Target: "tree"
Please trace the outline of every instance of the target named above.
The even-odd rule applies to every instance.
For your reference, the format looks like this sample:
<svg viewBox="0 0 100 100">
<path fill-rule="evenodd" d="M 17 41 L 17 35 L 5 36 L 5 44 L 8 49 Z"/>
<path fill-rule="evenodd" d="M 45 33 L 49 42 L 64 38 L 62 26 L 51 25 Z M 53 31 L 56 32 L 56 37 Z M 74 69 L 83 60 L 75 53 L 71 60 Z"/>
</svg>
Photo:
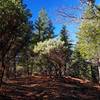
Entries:
<svg viewBox="0 0 100 100">
<path fill-rule="evenodd" d="M 89 63 L 82 57 L 78 49 L 76 48 L 74 48 L 74 51 L 72 55 L 72 63 L 70 69 L 70 75 L 75 77 L 86 78 L 91 79 L 91 71 L 90 73 L 91 68 L 89 67 L 91 67 Z"/>
<path fill-rule="evenodd" d="M 51 21 L 48 17 L 46 12 L 45 9 L 42 9 L 39 14 L 39 16 L 37 20 L 35 21 L 34 28 L 35 37 L 33 38 L 33 42 L 38 43 L 36 42 L 43 41 L 49 38 L 53 38 L 54 36 L 54 28 Z"/>
<path fill-rule="evenodd" d="M 66 26 L 65 25 L 62 28 L 61 32 L 60 32 L 60 39 L 61 39 L 61 41 L 63 41 L 64 42 L 65 54 L 66 55 L 66 65 L 65 66 L 66 66 L 65 68 L 65 71 L 66 71 L 66 67 L 69 67 L 70 64 L 71 64 L 71 55 L 72 55 L 72 49 L 71 49 L 72 48 L 72 45 L 71 42 L 70 43 L 69 36 L 68 36 L 68 31 L 66 30 Z M 67 65 L 67 66 L 66 65 Z"/>
<path fill-rule="evenodd" d="M 48 72 L 49 70 L 49 75 L 53 74 L 54 75 L 55 73 L 56 77 L 61 77 L 63 74 L 63 70 L 65 66 L 64 67 L 65 63 L 65 56 L 66 58 L 65 53 L 65 49 L 63 45 L 64 43 L 63 41 L 54 39 L 50 39 L 48 40 L 43 41 L 45 42 L 40 42 L 35 46 L 33 51 L 34 51 L 35 54 L 37 54 L 37 57 L 39 60 L 36 59 L 35 61 L 41 61 L 39 62 L 38 63 L 39 67 L 42 66 L 43 66 L 42 70 L 43 68 L 44 70 L 44 66 Z"/>
<path fill-rule="evenodd" d="M 80 52 L 83 58 L 84 57 L 86 59 L 91 61 L 91 63 L 93 63 L 95 67 L 94 68 L 96 75 L 91 75 L 94 76 L 95 76 L 95 80 L 96 80 L 100 81 L 99 79 L 100 75 L 99 69 L 100 55 L 100 38 L 99 40 L 100 36 L 100 28 L 99 30 L 100 24 L 99 26 L 100 22 L 100 20 L 97 16 L 95 19 L 91 19 L 87 21 L 88 20 L 83 19 L 85 20 L 81 23 L 80 30 L 77 34 L 78 38 L 78 42 L 77 45 Z M 93 11 L 91 7 L 91 9 L 87 9 L 87 10 L 84 15 L 85 16 L 93 16 L 94 13 L 90 11 Z M 100 12 L 98 12 L 98 17 L 100 14 Z M 97 75 L 99 72 L 99 76 Z M 96 67 L 97 65 L 98 67 L 98 68 Z"/>
<path fill-rule="evenodd" d="M 49 19 L 48 23 L 47 32 L 47 39 L 54 38 L 55 36 L 54 29 L 55 29 L 51 20 Z"/>
<path fill-rule="evenodd" d="M 20 2 L 9 0 L 0 0 L 0 64 L 1 74 L 0 79 L 1 77 L 0 84 L 2 83 L 2 79 L 4 75 L 4 72 L 6 68 L 6 62 L 9 62 L 7 61 L 13 59 L 22 47 L 27 44 L 30 40 L 30 35 L 32 32 L 32 26 L 29 20 L 29 17 L 31 17 L 31 13 L 23 6 L 21 5 L 24 5 Z"/>
<path fill-rule="evenodd" d="M 21 66 L 22 69 L 21 70 L 23 69 L 23 72 L 22 73 L 26 76 L 32 75 L 33 65 L 32 67 L 33 59 L 33 53 L 31 49 L 27 46 L 26 47 L 25 46 L 17 56 L 18 60 L 17 62 L 17 66 Z M 17 72 L 18 72 L 18 71 L 17 70 Z"/>
</svg>

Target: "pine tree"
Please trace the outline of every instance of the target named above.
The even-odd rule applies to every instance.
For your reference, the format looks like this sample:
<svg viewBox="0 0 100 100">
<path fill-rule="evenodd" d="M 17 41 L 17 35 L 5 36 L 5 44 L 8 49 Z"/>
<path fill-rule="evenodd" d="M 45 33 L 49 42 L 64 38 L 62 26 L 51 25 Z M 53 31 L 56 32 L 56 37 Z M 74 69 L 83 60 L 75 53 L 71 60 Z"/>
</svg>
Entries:
<svg viewBox="0 0 100 100">
<path fill-rule="evenodd" d="M 74 50 L 72 56 L 72 66 L 71 67 L 72 71 L 71 75 L 72 73 L 74 77 L 79 77 L 84 78 L 85 77 L 86 78 L 90 78 L 91 76 L 90 71 L 90 67 L 86 60 L 83 58 L 77 48 L 74 48 Z"/>
<path fill-rule="evenodd" d="M 44 41 L 46 37 L 47 30 L 48 24 L 48 17 L 45 11 L 45 9 L 42 9 L 39 14 L 39 16 L 37 20 L 35 22 L 34 27 L 34 31 L 36 32 L 34 32 L 36 36 L 38 42 L 39 41 Z"/>
<path fill-rule="evenodd" d="M 100 60 L 100 38 L 99 40 L 100 36 L 100 19 L 97 17 L 95 17 L 94 8 L 90 6 L 89 5 L 84 14 L 84 16 L 85 16 L 89 18 L 92 16 L 93 16 L 93 18 L 89 20 L 85 19 L 83 20 L 80 26 L 80 30 L 77 34 L 78 39 L 77 46 L 80 52 L 80 53 L 84 59 L 88 60 L 89 62 L 94 63 L 92 64 L 96 66 L 94 68 L 92 67 L 91 71 L 95 70 L 95 73 L 94 72 L 90 72 L 92 73 L 96 74 L 91 76 L 96 76 L 95 77 L 95 78 L 93 77 L 93 80 L 94 78 L 96 82 L 97 80 L 100 81 L 100 73 L 99 68 L 100 64 L 99 66 Z M 99 11 L 96 9 L 95 8 L 95 12 L 98 12 L 98 16 L 100 16 L 100 11 Z M 98 74 L 99 72 L 99 76 Z"/>
<path fill-rule="evenodd" d="M 47 37 L 48 39 L 56 37 L 55 36 L 54 31 L 54 27 L 52 21 L 50 19 L 48 22 L 47 35 Z"/>
<path fill-rule="evenodd" d="M 65 24 L 62 28 L 61 32 L 60 33 L 60 37 L 61 41 L 64 41 L 65 52 L 66 56 L 66 61 L 65 70 L 66 72 L 66 65 L 68 68 L 71 63 L 71 59 L 72 51 L 71 49 L 72 45 L 69 39 L 68 32 L 66 29 L 66 28 Z"/>
<path fill-rule="evenodd" d="M 72 45 L 69 39 L 68 32 L 66 29 L 66 28 L 65 24 L 62 28 L 62 29 L 60 33 L 60 37 L 61 41 L 64 41 L 64 45 L 66 49 L 67 57 L 70 57 L 72 53 L 71 46 L 72 48 Z"/>
<path fill-rule="evenodd" d="M 35 21 L 34 28 L 35 38 L 33 40 L 36 44 L 37 42 L 46 40 L 46 39 L 54 37 L 54 29 L 53 25 L 51 21 L 48 17 L 46 12 L 45 9 L 42 9 L 39 14 L 39 16 L 37 20 Z"/>
</svg>

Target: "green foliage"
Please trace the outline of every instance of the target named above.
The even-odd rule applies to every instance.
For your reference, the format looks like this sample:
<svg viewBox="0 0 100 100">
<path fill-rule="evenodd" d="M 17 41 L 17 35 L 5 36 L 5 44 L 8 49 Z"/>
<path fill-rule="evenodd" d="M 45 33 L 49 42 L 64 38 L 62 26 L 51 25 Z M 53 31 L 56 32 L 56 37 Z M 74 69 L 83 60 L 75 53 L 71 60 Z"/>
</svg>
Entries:
<svg viewBox="0 0 100 100">
<path fill-rule="evenodd" d="M 35 33 L 37 37 L 38 42 L 41 41 L 45 40 L 46 38 L 47 31 L 48 23 L 48 17 L 44 9 L 42 9 L 39 14 L 39 16 L 34 25 L 35 29 Z"/>
<path fill-rule="evenodd" d="M 68 75 L 69 72 L 66 71 L 70 68 L 71 64 L 71 58 L 72 60 L 71 56 L 73 51 L 72 50 L 72 44 L 70 40 L 69 39 L 69 35 L 67 29 L 66 31 L 66 26 L 64 24 L 63 26 L 60 33 L 60 40 L 64 42 L 64 44 L 65 52 L 64 52 L 66 57 L 65 62 L 66 62 L 64 66 L 65 66 L 66 73 L 64 73 Z"/>
<path fill-rule="evenodd" d="M 92 18 L 94 19 L 87 20 L 83 19 L 85 20 L 81 23 L 80 30 L 77 34 L 78 38 L 78 42 L 77 45 L 79 49 L 80 52 L 84 58 L 89 59 L 96 59 L 94 58 L 100 57 L 100 27 L 99 29 L 100 25 L 100 19 L 98 18 Z M 93 12 L 92 15 L 91 15 L 91 11 L 89 14 L 89 11 L 87 11 L 88 13 L 87 12 L 86 16 L 90 16 L 90 15 L 93 16 Z"/>
<path fill-rule="evenodd" d="M 55 29 L 51 20 L 49 19 L 48 23 L 47 32 L 47 39 L 54 38 L 55 36 L 54 29 Z"/>
<path fill-rule="evenodd" d="M 36 43 L 38 44 L 35 46 L 33 51 L 35 52 L 33 53 L 39 53 L 41 55 L 42 54 L 46 54 L 50 53 L 51 50 L 56 49 L 63 46 L 64 42 L 62 42 L 62 41 L 58 39 L 59 40 L 53 39 L 48 39 L 50 40 L 46 40 L 43 42 Z"/>
<path fill-rule="evenodd" d="M 35 34 L 33 38 L 33 43 L 35 43 L 35 44 L 40 41 L 43 41 L 47 39 L 55 37 L 54 36 L 54 29 L 53 25 L 51 21 L 48 17 L 46 12 L 45 9 L 42 9 L 39 14 L 39 16 L 37 20 L 35 21 L 34 28 L 34 32 Z"/>
<path fill-rule="evenodd" d="M 72 44 L 70 40 L 69 39 L 69 35 L 67 29 L 66 31 L 66 26 L 63 26 L 61 32 L 60 33 L 60 37 L 61 41 L 64 41 L 64 47 L 66 48 L 66 52 L 64 52 L 68 54 L 66 55 L 68 59 L 68 56 L 70 58 L 67 60 L 71 60 L 70 59 L 72 52 L 71 47 L 72 49 Z"/>
<path fill-rule="evenodd" d="M 60 34 L 61 41 L 64 41 L 65 42 L 65 46 L 68 46 L 69 42 L 68 44 L 69 40 L 68 35 L 68 31 L 66 30 L 66 26 L 63 26 L 61 31 Z"/>
<path fill-rule="evenodd" d="M 31 13 L 23 6 L 22 5 L 21 3 L 16 3 L 11 0 L 0 0 L 0 55 L 5 56 L 5 55 L 9 55 L 8 57 L 13 54 L 13 55 L 17 55 L 16 54 L 19 50 L 21 48 L 25 45 L 27 44 L 30 39 L 30 36 L 32 32 L 32 26 L 29 20 L 29 17 L 31 17 Z M 10 54 L 7 54 L 8 53 Z"/>
<path fill-rule="evenodd" d="M 57 67 L 57 63 L 59 65 L 60 64 L 64 64 L 65 56 L 64 54 L 65 50 L 64 52 L 65 49 L 63 45 L 64 45 L 64 42 L 59 39 L 58 40 L 54 39 L 50 39 L 48 40 L 46 40 L 43 42 L 36 43 L 38 44 L 34 47 L 33 51 L 35 51 L 33 52 L 37 54 L 36 59 L 33 60 L 36 62 L 34 62 L 38 68 L 47 70 L 48 71 L 49 69 L 49 72 L 54 71 L 56 73 L 54 69 Z M 60 67 L 63 67 L 63 65 L 60 65 Z M 58 69 L 61 70 L 61 69 L 62 68 Z"/>
<path fill-rule="evenodd" d="M 10 73 L 13 71 L 13 75 L 16 76 L 16 62 L 19 60 L 17 59 L 15 58 L 17 57 L 16 56 L 19 52 L 20 51 L 22 50 L 24 46 L 28 45 L 29 41 L 30 42 L 32 34 L 33 27 L 31 21 L 30 22 L 30 17 L 32 16 L 29 10 L 27 9 L 26 8 L 22 1 L 23 0 L 14 1 L 16 0 L 0 0 L 0 65 L 1 63 L 0 69 L 3 69 L 1 70 L 0 70 L 1 72 L 0 79 L 1 77 L 0 82 L 1 85 L 2 81 L 2 80 L 5 73 L 3 72 Z M 6 61 L 9 65 L 7 67 Z M 15 59 L 15 60 L 12 59 Z"/>
<path fill-rule="evenodd" d="M 85 62 L 87 61 L 83 58 L 78 50 L 78 49 L 75 48 L 75 49 L 72 56 L 73 60 L 72 59 L 72 64 L 71 69 L 72 71 L 70 75 L 74 76 L 75 77 L 86 78 L 90 79 L 91 77 L 91 66 L 89 66 L 88 62 Z"/>
<path fill-rule="evenodd" d="M 79 32 L 77 34 L 78 40 L 77 45 L 77 49 L 78 47 L 79 51 L 83 58 L 89 61 L 91 61 L 92 65 L 91 68 L 91 72 L 92 80 L 95 82 L 97 82 L 98 79 L 99 82 L 99 78 L 97 79 L 97 78 L 100 73 L 98 69 L 99 68 L 99 64 L 97 63 L 99 63 L 100 55 L 100 16 L 99 18 L 100 14 L 100 10 L 99 12 L 96 8 L 95 10 L 94 7 L 90 5 L 86 11 L 85 11 L 84 15 L 86 19 L 84 19 L 80 26 Z M 97 15 L 99 16 L 96 16 Z M 94 66 L 96 67 L 93 67 Z"/>
</svg>

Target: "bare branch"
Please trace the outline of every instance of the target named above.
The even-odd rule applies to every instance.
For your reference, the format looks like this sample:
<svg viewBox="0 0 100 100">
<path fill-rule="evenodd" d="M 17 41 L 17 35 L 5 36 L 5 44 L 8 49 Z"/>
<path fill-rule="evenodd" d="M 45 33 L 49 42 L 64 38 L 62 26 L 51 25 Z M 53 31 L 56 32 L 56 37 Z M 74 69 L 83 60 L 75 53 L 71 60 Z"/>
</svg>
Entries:
<svg viewBox="0 0 100 100">
<path fill-rule="evenodd" d="M 77 22 L 79 23 L 80 22 L 85 19 L 86 20 L 94 20 L 96 18 L 100 18 L 100 15 L 99 17 L 96 10 L 96 8 L 99 12 L 100 10 L 95 4 L 95 0 L 80 0 L 80 2 L 81 4 L 77 6 L 71 7 L 63 7 L 59 9 L 58 10 L 58 16 L 61 16 L 65 21 L 69 21 L 70 23 Z M 89 9 L 92 9 L 93 16 L 91 16 L 87 17 L 82 15 L 86 7 L 86 5 L 92 7 Z"/>
</svg>

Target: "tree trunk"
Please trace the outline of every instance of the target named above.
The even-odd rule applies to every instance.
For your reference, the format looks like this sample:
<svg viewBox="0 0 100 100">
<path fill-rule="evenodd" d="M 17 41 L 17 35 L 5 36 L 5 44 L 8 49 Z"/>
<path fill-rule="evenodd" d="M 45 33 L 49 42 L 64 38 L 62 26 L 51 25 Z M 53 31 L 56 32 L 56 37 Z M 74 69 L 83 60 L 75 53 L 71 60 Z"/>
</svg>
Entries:
<svg viewBox="0 0 100 100">
<path fill-rule="evenodd" d="M 10 74 L 9 69 L 9 63 L 6 67 L 6 71 L 5 69 L 6 75 L 6 80 L 9 79 L 10 75 L 9 72 Z"/>
<path fill-rule="evenodd" d="M 98 66 L 98 81 L 100 85 L 100 66 Z"/>
<path fill-rule="evenodd" d="M 16 78 L 16 57 L 14 57 L 13 62 L 13 68 L 14 78 Z"/>
<path fill-rule="evenodd" d="M 0 88 L 2 84 L 2 83 L 5 70 L 5 66 L 4 61 L 3 59 L 2 62 L 0 63 L 2 63 L 1 67 L 2 71 L 1 69 L 2 73 L 1 71 L 0 82 Z"/>
<path fill-rule="evenodd" d="M 100 60 L 99 58 L 97 62 L 98 70 L 98 83 L 100 83 Z"/>
<path fill-rule="evenodd" d="M 66 76 L 66 71 L 67 67 L 66 69 L 66 63 L 63 67 L 63 75 Z"/>
<path fill-rule="evenodd" d="M 32 77 L 33 71 L 33 65 L 31 65 L 31 70 L 30 73 Z"/>
</svg>

